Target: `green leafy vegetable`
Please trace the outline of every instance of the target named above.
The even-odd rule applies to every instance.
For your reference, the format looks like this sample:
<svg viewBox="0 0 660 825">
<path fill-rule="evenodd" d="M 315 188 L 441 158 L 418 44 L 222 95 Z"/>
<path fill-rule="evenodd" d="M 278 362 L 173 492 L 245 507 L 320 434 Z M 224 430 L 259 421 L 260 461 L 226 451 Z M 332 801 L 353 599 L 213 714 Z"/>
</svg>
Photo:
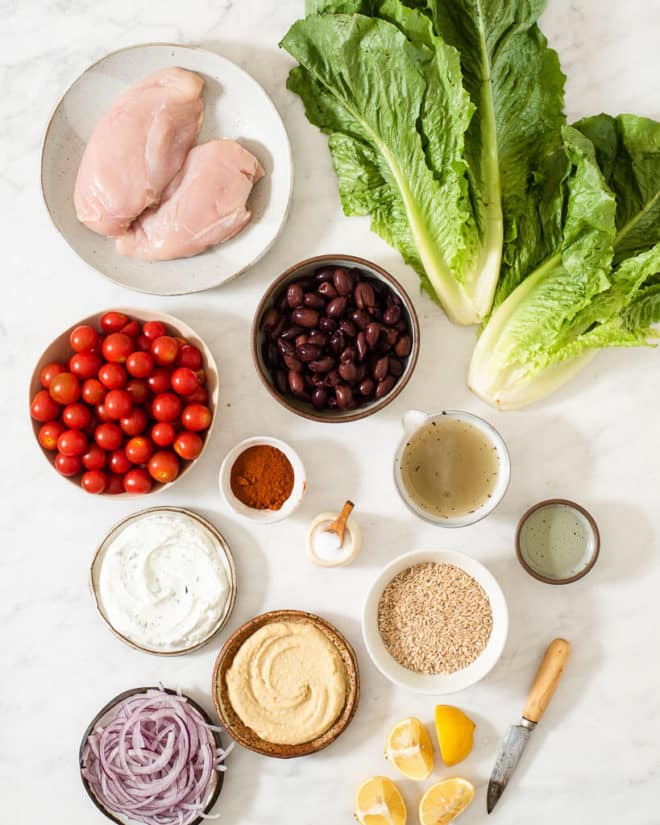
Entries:
<svg viewBox="0 0 660 825">
<path fill-rule="evenodd" d="M 651 325 L 660 320 L 660 125 L 652 120 L 626 115 L 614 118 L 602 114 L 563 129 L 567 172 L 559 184 L 562 237 L 555 251 L 531 272 L 493 313 L 474 350 L 468 377 L 469 386 L 482 398 L 501 409 L 519 408 L 550 393 L 575 374 L 600 348 L 612 346 L 648 345 L 657 334 Z"/>
<path fill-rule="evenodd" d="M 539 0 L 430 0 L 426 3 L 404 3 L 399 0 L 311 0 L 308 4 L 309 17 L 294 24 L 280 44 L 301 64 L 290 75 L 288 86 L 302 98 L 308 119 L 328 135 L 345 214 L 371 215 L 372 228 L 399 251 L 420 274 L 424 287 L 439 300 L 452 320 L 465 324 L 478 322 L 489 313 L 502 262 L 504 244 L 516 243 L 516 249 L 537 249 L 547 227 L 529 219 L 539 211 L 538 200 L 530 205 L 529 192 L 544 187 L 545 174 L 535 171 L 560 144 L 564 79 L 555 53 L 549 49 L 535 22 L 544 4 Z M 513 258 L 504 250 L 504 266 L 515 279 L 530 261 L 522 255 Z M 528 244 L 517 243 L 521 236 L 530 239 Z"/>
</svg>

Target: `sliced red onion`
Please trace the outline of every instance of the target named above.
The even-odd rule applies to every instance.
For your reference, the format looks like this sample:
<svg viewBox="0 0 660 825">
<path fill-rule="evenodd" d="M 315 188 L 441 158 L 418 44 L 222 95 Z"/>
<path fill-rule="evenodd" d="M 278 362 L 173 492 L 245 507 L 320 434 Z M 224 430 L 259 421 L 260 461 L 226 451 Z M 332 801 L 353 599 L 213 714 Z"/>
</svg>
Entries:
<svg viewBox="0 0 660 825">
<path fill-rule="evenodd" d="M 114 708 L 115 714 L 112 719 L 95 727 L 85 742 L 82 754 L 82 774 L 99 802 L 109 811 L 117 816 L 150 825 L 187 825 L 197 817 L 214 818 L 218 816 L 203 813 L 215 772 L 225 770 L 224 760 L 233 747 L 233 743 L 226 749 L 216 748 L 213 733 L 222 729 L 208 724 L 200 712 L 189 704 L 184 696 L 167 693 L 162 687 L 126 698 Z"/>
</svg>

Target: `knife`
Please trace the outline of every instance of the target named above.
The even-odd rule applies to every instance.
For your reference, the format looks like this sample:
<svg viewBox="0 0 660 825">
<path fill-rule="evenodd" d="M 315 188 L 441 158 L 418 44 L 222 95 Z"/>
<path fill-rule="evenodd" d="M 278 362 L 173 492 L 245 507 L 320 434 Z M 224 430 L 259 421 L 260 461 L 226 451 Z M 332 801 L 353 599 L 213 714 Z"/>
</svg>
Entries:
<svg viewBox="0 0 660 825">
<path fill-rule="evenodd" d="M 534 679 L 520 723 L 511 727 L 503 742 L 489 781 L 487 796 L 487 813 L 491 813 L 505 789 L 524 751 L 530 736 L 546 709 L 556 689 L 570 654 L 570 643 L 563 639 L 555 639 L 549 645 Z"/>
</svg>

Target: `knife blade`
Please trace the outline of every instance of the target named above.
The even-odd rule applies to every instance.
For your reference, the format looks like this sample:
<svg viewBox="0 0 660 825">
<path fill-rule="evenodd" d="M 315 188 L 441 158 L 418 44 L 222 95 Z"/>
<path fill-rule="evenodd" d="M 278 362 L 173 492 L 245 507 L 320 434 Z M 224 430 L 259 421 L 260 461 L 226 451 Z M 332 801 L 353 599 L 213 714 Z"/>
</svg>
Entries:
<svg viewBox="0 0 660 825">
<path fill-rule="evenodd" d="M 487 813 L 491 813 L 505 789 L 525 749 L 531 734 L 545 711 L 555 691 L 570 654 L 570 643 L 563 639 L 555 639 L 548 646 L 531 688 L 520 723 L 512 726 L 503 741 L 490 778 L 487 794 Z"/>
</svg>

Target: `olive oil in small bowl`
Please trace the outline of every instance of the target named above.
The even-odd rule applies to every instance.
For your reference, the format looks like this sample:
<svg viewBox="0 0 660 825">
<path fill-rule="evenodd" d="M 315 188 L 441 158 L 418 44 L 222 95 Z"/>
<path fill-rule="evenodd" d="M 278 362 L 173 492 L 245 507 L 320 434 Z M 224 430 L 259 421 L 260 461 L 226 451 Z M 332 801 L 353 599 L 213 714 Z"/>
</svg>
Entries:
<svg viewBox="0 0 660 825">
<path fill-rule="evenodd" d="M 411 510 L 425 519 L 446 527 L 466 526 L 480 520 L 494 510 L 505 494 L 510 478 L 510 461 L 506 445 L 497 431 L 481 418 L 463 411 L 445 411 L 434 415 L 412 410 L 403 417 L 405 435 L 395 455 L 394 470 L 396 484 L 402 498 Z"/>
</svg>

